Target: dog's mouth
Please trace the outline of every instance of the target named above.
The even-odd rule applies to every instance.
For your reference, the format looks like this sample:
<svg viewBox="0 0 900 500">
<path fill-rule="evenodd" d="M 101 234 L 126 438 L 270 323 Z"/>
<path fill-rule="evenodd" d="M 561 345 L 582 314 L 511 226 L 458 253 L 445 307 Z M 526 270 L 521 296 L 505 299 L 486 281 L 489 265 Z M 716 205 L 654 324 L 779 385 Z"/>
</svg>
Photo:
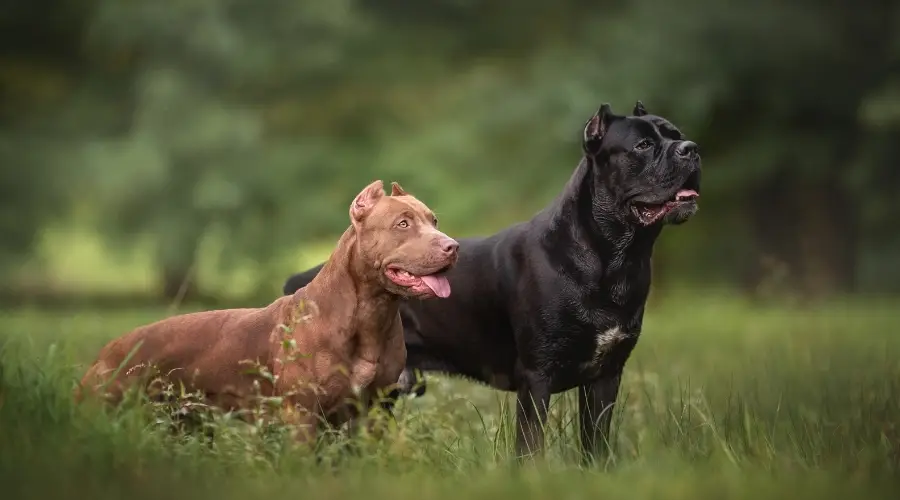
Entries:
<svg viewBox="0 0 900 500">
<path fill-rule="evenodd" d="M 661 220 L 670 212 L 681 207 L 696 205 L 699 196 L 699 172 L 693 172 L 686 180 L 669 198 L 661 203 L 634 202 L 632 205 L 632 211 L 641 224 L 647 226 L 655 223 Z"/>
<path fill-rule="evenodd" d="M 418 295 L 422 295 L 435 296 L 441 298 L 446 298 L 450 296 L 451 288 L 445 273 L 452 267 L 448 265 L 436 272 L 425 275 L 416 275 L 400 268 L 395 266 L 388 266 L 384 274 L 394 283 Z"/>
</svg>

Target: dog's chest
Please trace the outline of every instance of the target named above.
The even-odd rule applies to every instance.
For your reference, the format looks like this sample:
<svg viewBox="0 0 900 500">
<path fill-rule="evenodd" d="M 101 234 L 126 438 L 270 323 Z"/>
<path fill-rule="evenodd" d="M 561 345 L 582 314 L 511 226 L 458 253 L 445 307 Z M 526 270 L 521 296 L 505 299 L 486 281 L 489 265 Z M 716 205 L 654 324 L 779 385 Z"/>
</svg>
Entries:
<svg viewBox="0 0 900 500">
<path fill-rule="evenodd" d="M 539 369 L 550 379 L 553 392 L 565 391 L 592 381 L 617 373 L 629 355 L 637 340 L 638 335 L 618 325 L 614 325 L 603 328 L 590 330 L 585 329 L 569 330 L 560 336 L 539 356 Z"/>
<path fill-rule="evenodd" d="M 641 331 L 641 314 L 608 308 L 590 308 L 568 303 L 546 315 L 547 321 L 544 325 L 547 336 L 539 348 L 540 354 L 536 354 L 541 369 L 551 379 L 556 390 L 566 390 L 618 371 L 629 356 Z"/>
<path fill-rule="evenodd" d="M 609 354 L 626 341 L 633 337 L 627 333 L 619 326 L 617 325 L 598 332 L 594 335 L 592 349 L 586 351 L 587 359 L 581 362 L 580 367 L 582 373 L 592 374 L 602 372 L 603 364 Z"/>
</svg>

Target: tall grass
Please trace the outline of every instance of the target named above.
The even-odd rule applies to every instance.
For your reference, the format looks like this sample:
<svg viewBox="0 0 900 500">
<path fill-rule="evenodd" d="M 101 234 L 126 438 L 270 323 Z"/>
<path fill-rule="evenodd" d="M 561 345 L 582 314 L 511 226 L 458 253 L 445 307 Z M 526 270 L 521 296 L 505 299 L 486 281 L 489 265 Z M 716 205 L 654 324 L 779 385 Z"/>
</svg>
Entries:
<svg viewBox="0 0 900 500">
<path fill-rule="evenodd" d="M 517 496 L 525 498 L 607 496 L 650 498 L 717 498 L 890 496 L 900 477 L 900 340 L 894 304 L 835 303 L 802 310 L 750 306 L 730 298 L 669 300 L 649 312 L 643 336 L 628 367 L 614 421 L 614 452 L 606 463 L 585 469 L 579 462 L 575 397 L 570 394 L 554 397 L 547 427 L 547 456 L 541 463 L 520 469 L 512 466 L 514 397 L 454 378 L 432 377 L 426 396 L 401 402 L 385 437 L 331 435 L 312 454 L 292 447 L 285 429 L 244 424 L 221 414 L 203 421 L 216 432 L 212 442 L 201 432 L 173 432 L 174 407 L 146 407 L 133 402 L 114 411 L 71 402 L 71 387 L 104 342 L 134 326 L 162 316 L 164 311 L 62 314 L 39 311 L 9 311 L 0 316 L 0 371 L 0 486 L 4 498 L 89 496 L 93 498 L 241 498 L 283 494 L 306 498 L 439 498 Z"/>
</svg>

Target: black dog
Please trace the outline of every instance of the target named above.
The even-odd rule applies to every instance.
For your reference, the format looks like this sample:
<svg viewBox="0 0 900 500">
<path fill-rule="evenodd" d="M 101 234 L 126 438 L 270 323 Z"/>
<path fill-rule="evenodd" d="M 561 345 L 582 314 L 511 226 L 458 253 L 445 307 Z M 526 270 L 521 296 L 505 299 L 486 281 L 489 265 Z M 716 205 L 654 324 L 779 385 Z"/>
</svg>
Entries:
<svg viewBox="0 0 900 500">
<path fill-rule="evenodd" d="M 518 392 L 516 453 L 540 451 L 550 395 L 578 387 L 581 438 L 586 457 L 606 451 L 612 406 L 616 402 L 621 375 L 640 333 L 651 280 L 651 253 L 664 224 L 682 224 L 696 212 L 700 186 L 700 159 L 696 144 L 685 140 L 681 132 L 664 118 L 648 114 L 639 100 L 630 116 L 614 115 L 607 103 L 587 122 L 583 137 L 584 157 L 558 198 L 530 221 L 519 223 L 489 237 L 461 239 L 458 265 L 447 274 L 453 291 L 450 297 L 439 301 L 411 301 L 400 307 L 408 352 L 407 368 L 398 384 L 408 392 L 413 381 L 410 370 L 434 371 L 466 376 L 499 389 Z M 283 290 L 289 294 L 310 281 L 319 267 L 291 277 Z"/>
</svg>

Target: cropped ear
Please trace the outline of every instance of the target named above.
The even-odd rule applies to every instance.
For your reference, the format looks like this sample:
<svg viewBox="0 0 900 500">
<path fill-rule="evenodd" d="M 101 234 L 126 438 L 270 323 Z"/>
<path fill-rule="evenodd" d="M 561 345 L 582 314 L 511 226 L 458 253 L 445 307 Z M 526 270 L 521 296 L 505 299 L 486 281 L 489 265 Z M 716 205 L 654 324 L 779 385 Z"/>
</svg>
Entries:
<svg viewBox="0 0 900 500">
<path fill-rule="evenodd" d="M 352 220 L 357 221 L 361 221 L 371 210 L 384 195 L 383 182 L 380 180 L 376 180 L 363 189 L 354 199 L 350 207 L 350 215 Z"/>
<path fill-rule="evenodd" d="M 595 154 L 599 149 L 600 142 L 605 134 L 612 117 L 611 106 L 607 103 L 603 103 L 596 113 L 589 119 L 584 128 L 582 145 L 585 152 L 589 154 Z"/>
<path fill-rule="evenodd" d="M 638 116 L 638 117 L 647 115 L 648 113 L 644 107 L 643 103 L 639 100 L 637 100 L 632 113 L 634 116 Z"/>
<path fill-rule="evenodd" d="M 391 185 L 392 189 L 391 190 L 391 196 L 400 196 L 407 195 L 408 193 L 404 191 L 402 187 L 396 182 L 392 182 Z"/>
</svg>

